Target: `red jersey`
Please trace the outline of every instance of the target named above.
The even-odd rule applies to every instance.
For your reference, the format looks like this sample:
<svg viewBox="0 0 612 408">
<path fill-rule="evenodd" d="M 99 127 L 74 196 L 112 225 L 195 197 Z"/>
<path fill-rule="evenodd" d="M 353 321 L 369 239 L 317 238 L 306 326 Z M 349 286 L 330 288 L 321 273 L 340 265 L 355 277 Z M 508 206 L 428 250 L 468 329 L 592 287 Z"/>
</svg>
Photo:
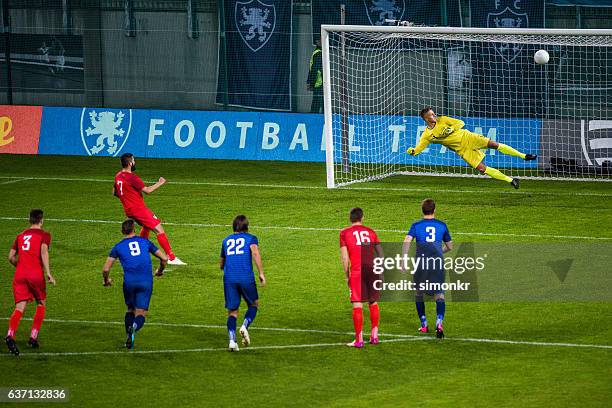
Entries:
<svg viewBox="0 0 612 408">
<path fill-rule="evenodd" d="M 375 244 L 380 242 L 374 230 L 362 225 L 355 225 L 344 229 L 340 233 L 340 247 L 346 246 L 347 248 L 350 260 L 350 266 L 351 276 L 354 272 L 359 273 L 361 272 L 361 247 L 362 243 L 368 243 Z"/>
<path fill-rule="evenodd" d="M 114 191 L 114 195 L 120 199 L 126 213 L 130 212 L 135 209 L 140 209 L 146 206 L 142 195 L 142 190 L 145 186 L 144 182 L 134 173 L 120 171 L 115 175 Z"/>
<path fill-rule="evenodd" d="M 47 232 L 41 229 L 34 228 L 30 228 L 18 235 L 13 244 L 12 249 L 16 251 L 18 255 L 18 259 L 15 276 L 23 276 L 27 277 L 38 278 L 43 275 L 43 269 L 41 255 L 41 250 L 42 244 L 50 245 L 51 241 L 51 235 Z"/>
</svg>

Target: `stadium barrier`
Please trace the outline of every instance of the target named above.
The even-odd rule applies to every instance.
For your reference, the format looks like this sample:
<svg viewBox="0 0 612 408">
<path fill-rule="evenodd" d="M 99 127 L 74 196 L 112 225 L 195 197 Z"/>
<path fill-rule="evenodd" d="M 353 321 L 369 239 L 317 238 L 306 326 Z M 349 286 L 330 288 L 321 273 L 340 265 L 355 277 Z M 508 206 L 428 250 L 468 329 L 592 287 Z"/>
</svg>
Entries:
<svg viewBox="0 0 612 408">
<path fill-rule="evenodd" d="M 323 115 L 287 113 L 126 109 L 91 108 L 30 107 L 0 106 L 0 118 L 9 117 L 12 122 L 11 135 L 15 134 L 14 146 L 22 148 L 14 151 L 7 150 L 7 146 L 0 146 L 1 153 L 24 153 L 49 155 L 116 156 L 129 151 L 139 157 L 158 158 L 188 158 L 320 162 L 325 162 L 325 149 L 323 126 Z M 425 154 L 414 158 L 402 153 L 411 145 L 415 145 L 425 125 L 419 117 L 372 115 L 352 115 L 349 120 L 349 148 L 351 160 L 376 162 L 378 155 L 390 155 L 395 162 L 435 165 L 449 163 L 449 159 L 458 165 L 465 165 L 455 153 L 438 145 L 429 146 L 435 154 Z M 536 119 L 465 118 L 466 128 L 496 140 L 510 140 L 517 149 L 533 152 L 540 151 L 541 121 Z M 495 150 L 488 150 L 486 163 L 499 168 L 509 164 L 509 156 L 496 154 Z M 366 142 L 378 145 L 377 154 L 364 157 L 360 149 Z M 517 130 L 526 127 L 533 129 L 529 140 L 521 140 L 515 134 Z M 369 124 L 377 126 L 384 125 L 389 131 L 375 134 L 368 132 Z M 0 141 L 10 137 L 0 132 Z M 525 162 L 525 166 L 537 166 L 531 162 Z"/>
<path fill-rule="evenodd" d="M 38 106 L 8 106 L 0 105 L 0 153 L 23 154 L 36 154 L 38 151 L 42 112 L 42 107 Z"/>
</svg>

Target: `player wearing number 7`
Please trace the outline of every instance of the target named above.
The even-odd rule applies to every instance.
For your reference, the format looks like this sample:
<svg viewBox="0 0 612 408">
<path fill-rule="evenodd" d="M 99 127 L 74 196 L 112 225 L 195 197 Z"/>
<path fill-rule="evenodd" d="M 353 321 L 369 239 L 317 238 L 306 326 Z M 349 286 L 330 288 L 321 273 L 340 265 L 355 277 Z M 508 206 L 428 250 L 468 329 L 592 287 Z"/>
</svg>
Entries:
<svg viewBox="0 0 612 408">
<path fill-rule="evenodd" d="M 372 282 L 368 282 L 368 277 L 362 273 L 362 244 L 373 245 L 378 257 L 383 256 L 378 237 L 374 230 L 362 225 L 363 213 L 362 208 L 352 208 L 349 214 L 351 225 L 340 232 L 340 244 L 341 258 L 346 280 L 350 291 L 350 301 L 352 305 L 352 313 L 356 340 L 346 345 L 350 347 L 362 348 L 364 344 L 362 331 L 363 325 L 363 302 L 369 302 L 371 329 L 370 344 L 378 344 L 379 308 L 377 301 L 380 295 L 372 286 Z"/>
<path fill-rule="evenodd" d="M 28 302 L 35 300 L 37 304 L 32 326 L 30 337 L 28 344 L 33 348 L 40 348 L 37 340 L 39 331 L 44 320 L 46 304 L 46 292 L 45 275 L 50 284 L 55 285 L 55 280 L 50 271 L 48 250 L 51 242 L 51 235 L 42 229 L 43 221 L 43 210 L 35 209 L 30 212 L 29 219 L 30 227 L 17 236 L 9 253 L 8 261 L 16 267 L 13 283 L 13 289 L 15 308 L 10 318 L 8 332 L 5 340 L 10 352 L 15 355 L 20 355 L 15 340 L 15 334 Z"/>
<path fill-rule="evenodd" d="M 109 276 L 111 267 L 118 258 L 124 270 L 123 292 L 127 310 L 125 318 L 126 339 L 125 347 L 131 350 L 134 346 L 135 333 L 142 328 L 145 322 L 145 315 L 148 310 L 153 286 L 151 254 L 160 259 L 160 264 L 156 271 L 156 276 L 161 276 L 166 266 L 167 258 L 165 254 L 157 248 L 148 239 L 136 236 L 134 221 L 129 219 L 122 223 L 122 232 L 125 238 L 113 247 L 103 267 L 103 286 L 112 286 L 112 281 Z"/>
<path fill-rule="evenodd" d="M 420 112 L 420 116 L 426 122 L 427 127 L 423 132 L 417 146 L 408 149 L 407 153 L 413 156 L 420 154 L 430 143 L 442 144 L 456 153 L 473 168 L 496 179 L 510 183 L 515 189 L 519 189 L 519 179 L 510 177 L 495 168 L 488 167 L 482 162 L 485 156 L 481 149 L 489 148 L 495 149 L 504 154 L 518 157 L 526 161 L 537 160 L 537 155 L 521 153 L 512 147 L 495 141 L 464 129 L 464 122 L 458 119 L 442 116 L 438 118 L 431 107 L 425 107 Z"/>
<path fill-rule="evenodd" d="M 239 332 L 242 338 L 242 345 L 246 347 L 251 344 L 248 328 L 255 318 L 258 310 L 258 293 L 252 264 L 255 263 L 259 273 L 259 280 L 263 287 L 266 283 L 258 243 L 257 237 L 248 232 L 249 221 L 245 215 L 239 215 L 234 218 L 232 225 L 234 233 L 223 239 L 220 256 L 220 267 L 223 271 L 223 278 L 225 306 L 228 312 L 227 327 L 229 338 L 229 345 L 228 350 L 232 352 L 240 350 L 236 341 L 236 324 L 241 298 L 244 298 L 248 308 L 245 314 L 244 321 Z"/>
<path fill-rule="evenodd" d="M 151 194 L 167 181 L 161 176 L 158 182 L 150 186 L 145 186 L 144 182 L 134 173 L 136 169 L 135 156 L 130 153 L 126 153 L 121 156 L 122 170 L 115 175 L 114 188 L 114 195 L 119 198 L 123 206 L 126 216 L 135 220 L 138 224 L 142 226 L 140 237 L 148 239 L 151 230 L 155 233 L 160 246 L 162 247 L 168 256 L 170 265 L 187 265 L 174 255 L 164 230 L 158 217 L 149 209 L 145 205 L 142 193 Z"/>
</svg>

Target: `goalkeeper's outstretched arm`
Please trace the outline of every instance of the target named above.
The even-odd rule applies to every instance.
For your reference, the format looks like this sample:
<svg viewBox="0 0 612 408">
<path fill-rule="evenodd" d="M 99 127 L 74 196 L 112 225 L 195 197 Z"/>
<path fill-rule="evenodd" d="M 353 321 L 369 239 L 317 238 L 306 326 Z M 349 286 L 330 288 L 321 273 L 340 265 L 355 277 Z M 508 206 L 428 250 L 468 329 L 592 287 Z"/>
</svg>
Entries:
<svg viewBox="0 0 612 408">
<path fill-rule="evenodd" d="M 415 156 L 419 154 L 431 143 L 431 139 L 424 134 L 425 135 L 422 135 L 419 142 L 417 146 L 409 148 L 406 152 L 411 155 Z"/>
</svg>

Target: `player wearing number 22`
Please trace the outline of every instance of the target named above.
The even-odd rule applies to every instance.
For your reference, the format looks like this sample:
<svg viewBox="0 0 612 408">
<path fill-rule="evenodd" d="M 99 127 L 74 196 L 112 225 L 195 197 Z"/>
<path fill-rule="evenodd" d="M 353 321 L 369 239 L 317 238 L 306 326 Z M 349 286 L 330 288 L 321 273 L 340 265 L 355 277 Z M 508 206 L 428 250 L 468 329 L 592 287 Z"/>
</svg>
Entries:
<svg viewBox="0 0 612 408">
<path fill-rule="evenodd" d="M 362 348 L 364 344 L 362 331 L 363 325 L 363 302 L 369 302 L 371 329 L 370 344 L 379 344 L 378 329 L 380 312 L 378 304 L 379 294 L 373 287 L 373 279 L 368 279 L 361 261 L 370 257 L 362 257 L 362 249 L 364 245 L 372 246 L 378 257 L 383 256 L 379 240 L 375 231 L 362 224 L 363 212 L 362 208 L 352 208 L 349 214 L 351 225 L 340 232 L 340 245 L 341 257 L 346 280 L 350 291 L 350 301 L 352 305 L 352 313 L 356 340 L 346 345 L 350 347 Z"/>
<path fill-rule="evenodd" d="M 229 338 L 229 351 L 240 351 L 236 339 L 236 324 L 241 298 L 244 298 L 248 308 L 242 325 L 239 332 L 242 338 L 242 346 L 247 347 L 251 342 L 248 328 L 255 318 L 258 310 L 258 293 L 252 263 L 255 262 L 258 270 L 260 283 L 265 286 L 266 282 L 259 250 L 257 237 L 247 232 L 249 223 L 247 217 L 243 215 L 237 215 L 233 221 L 233 233 L 223 240 L 220 255 L 220 266 L 224 274 L 223 279 L 225 302 L 225 307 L 228 312 L 227 327 Z"/>
<path fill-rule="evenodd" d="M 464 129 L 464 121 L 446 116 L 437 117 L 431 107 L 425 107 L 420 112 L 420 116 L 426 122 L 427 127 L 423 132 L 417 146 L 408 149 L 407 153 L 413 156 L 420 154 L 430 143 L 442 144 L 456 153 L 473 168 L 496 179 L 510 183 L 515 189 L 519 189 L 519 179 L 510 177 L 496 169 L 485 165 L 483 161 L 485 156 L 481 149 L 491 148 L 507 155 L 515 156 L 527 161 L 536 160 L 538 155 L 521 153 L 512 147 L 495 141 Z"/>
<path fill-rule="evenodd" d="M 46 290 L 45 275 L 50 284 L 55 285 L 55 280 L 50 271 L 48 250 L 51 242 L 51 235 L 42 229 L 43 221 L 43 210 L 35 209 L 30 212 L 29 222 L 31 226 L 17 236 L 9 253 L 9 262 L 16 267 L 13 283 L 13 289 L 15 308 L 10 318 L 8 332 L 5 340 L 10 352 L 15 355 L 20 355 L 15 340 L 15 335 L 27 304 L 34 300 L 38 303 L 33 321 L 30 337 L 28 344 L 33 348 L 39 348 L 38 335 L 45 316 Z"/>
<path fill-rule="evenodd" d="M 122 232 L 125 238 L 114 246 L 110 252 L 103 268 L 103 286 L 112 286 L 112 281 L 109 276 L 111 267 L 118 258 L 124 271 L 123 293 L 127 310 L 125 315 L 126 347 L 131 350 L 134 346 L 135 333 L 142 328 L 145 322 L 145 315 L 148 310 L 153 287 L 151 254 L 161 260 L 155 276 L 162 276 L 166 265 L 167 259 L 166 255 L 161 251 L 148 239 L 136 236 L 134 221 L 129 219 L 122 223 Z"/>
<path fill-rule="evenodd" d="M 114 195 L 119 198 L 124 209 L 126 216 L 134 220 L 142 226 L 140 236 L 144 238 L 148 239 L 151 230 L 154 232 L 160 245 L 164 250 L 168 256 L 170 265 L 187 265 L 173 254 L 172 250 L 167 237 L 159 219 L 145 204 L 142 193 L 151 194 L 167 181 L 161 176 L 158 182 L 150 186 L 145 186 L 144 182 L 134 173 L 136 170 L 136 164 L 134 155 L 130 153 L 126 153 L 121 156 L 122 170 L 115 175 L 114 186 Z"/>
</svg>

